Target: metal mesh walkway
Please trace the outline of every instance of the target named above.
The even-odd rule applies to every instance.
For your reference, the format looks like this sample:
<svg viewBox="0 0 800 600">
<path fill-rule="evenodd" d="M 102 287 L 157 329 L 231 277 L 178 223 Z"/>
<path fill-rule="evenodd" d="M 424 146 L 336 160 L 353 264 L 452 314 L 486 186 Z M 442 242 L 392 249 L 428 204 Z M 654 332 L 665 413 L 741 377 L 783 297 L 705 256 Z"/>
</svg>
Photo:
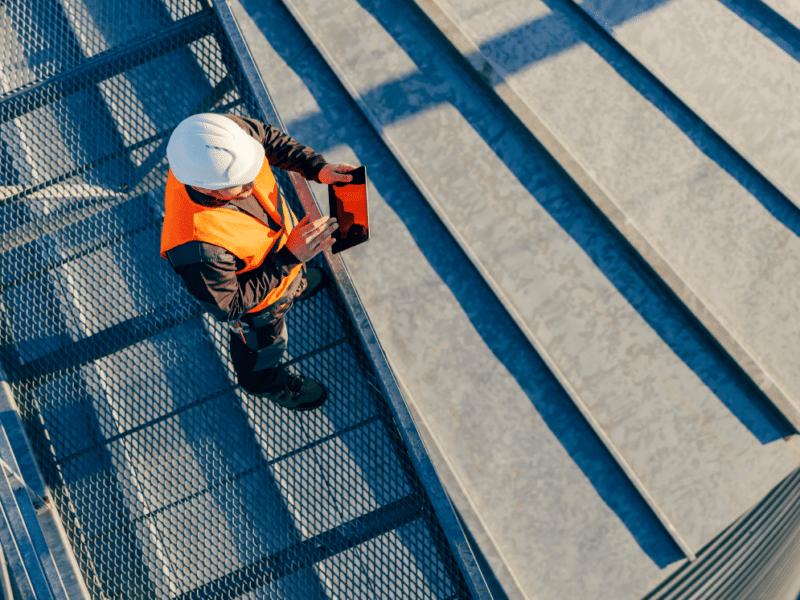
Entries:
<svg viewBox="0 0 800 600">
<path fill-rule="evenodd" d="M 335 274 L 339 285 L 297 305 L 288 315 L 290 366 L 324 382 L 332 396 L 322 410 L 297 415 L 245 394 L 235 386 L 224 328 L 200 310 L 158 252 L 169 133 L 184 117 L 199 111 L 232 112 L 275 122 L 224 6 L 189 0 L 7 0 L 1 4 L 0 147 L 0 356 L 38 459 L 93 598 L 485 598 L 465 541 L 405 409 L 340 260 L 315 263 Z M 299 195 L 285 173 L 276 171 L 285 196 L 302 212 Z M 307 196 L 302 205 L 314 212 Z"/>
</svg>

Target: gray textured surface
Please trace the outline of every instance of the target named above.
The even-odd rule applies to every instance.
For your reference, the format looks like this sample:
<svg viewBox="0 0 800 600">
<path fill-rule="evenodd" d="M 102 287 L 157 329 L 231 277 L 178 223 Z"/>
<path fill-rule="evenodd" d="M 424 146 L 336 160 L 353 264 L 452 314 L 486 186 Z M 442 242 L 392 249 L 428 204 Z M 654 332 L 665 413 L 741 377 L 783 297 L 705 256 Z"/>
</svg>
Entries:
<svg viewBox="0 0 800 600">
<path fill-rule="evenodd" d="M 551 436 L 521 387 L 481 339 L 441 273 L 432 270 L 422 242 L 415 241 L 414 228 L 397 208 L 408 185 L 357 132 L 352 108 L 346 110 L 336 90 L 326 90 L 321 66 L 303 44 L 291 45 L 298 37 L 284 22 L 280 9 L 245 4 L 237 13 L 264 77 L 292 134 L 336 160 L 368 164 L 371 172 L 375 239 L 371 243 L 347 253 L 346 260 L 392 362 L 467 494 L 467 498 L 497 551 L 489 560 L 506 560 L 511 567 L 509 589 L 516 585 L 532 598 L 588 591 L 627 561 L 608 597 L 637 597 L 665 575 L 629 543 L 609 543 L 615 534 L 614 516 L 599 508 L 594 491 L 569 474 L 576 467 Z M 522 253 L 536 240 L 515 222 L 514 213 L 529 214 L 528 223 L 547 223 L 529 193 L 492 161 L 491 152 L 441 96 L 465 97 L 469 93 L 442 72 L 420 75 L 414 62 L 399 49 L 365 9 L 352 2 L 317 10 L 305 5 L 301 12 L 316 34 L 328 42 L 353 78 L 363 97 L 386 119 L 385 133 L 411 158 L 438 198 L 452 194 L 452 218 L 472 240 L 486 239 L 489 246 L 522 229 L 520 242 L 492 264 Z M 686 435 L 685 452 L 697 452 L 693 457 L 674 454 L 661 471 L 670 487 L 669 475 L 679 478 L 680 499 L 692 501 L 691 474 L 677 464 L 708 464 L 707 481 L 692 481 L 706 490 L 706 500 L 692 518 L 718 514 L 717 484 L 736 492 L 742 480 L 751 480 L 751 491 L 737 500 L 717 523 L 717 530 L 755 501 L 797 461 L 781 441 L 762 447 L 679 362 L 673 359 L 672 392 L 694 406 L 682 414 L 672 401 L 663 402 L 666 411 L 673 410 L 680 425 L 671 431 Z M 614 318 L 625 324 L 625 301 L 613 305 L 614 291 L 596 274 L 590 287 L 593 297 L 607 298 L 615 308 Z M 482 211 L 496 209 L 495 236 L 470 233 Z M 570 255 L 570 244 L 553 224 L 538 236 Z M 571 324 L 590 317 L 592 311 L 578 306 L 575 318 L 553 317 L 546 325 Z M 636 435 L 652 443 L 647 424 L 640 431 L 631 421 L 629 452 L 637 451 Z M 668 355 L 650 333 L 650 354 L 639 361 Z M 694 443 L 705 438 L 715 457 L 708 459 Z M 650 432 L 661 429 L 663 416 L 652 410 Z M 607 422 L 612 426 L 628 408 L 619 403 Z M 488 191 L 491 201 L 468 201 L 476 190 Z M 485 412 L 486 399 L 501 397 L 504 403 Z M 517 294 L 518 277 L 509 274 L 503 281 Z M 667 452 L 676 452 L 675 438 L 660 440 Z M 586 342 L 564 343 L 569 331 L 557 342 L 575 349 Z M 491 18 L 508 18 L 509 11 L 494 10 Z M 580 251 L 573 248 L 570 260 L 581 262 Z M 519 303 L 532 309 L 532 293 Z M 639 345 L 648 337 L 646 323 L 638 340 Z M 593 274 L 584 257 L 581 273 Z M 638 398 L 625 386 L 621 397 Z M 628 323 L 638 321 L 628 308 Z M 584 376 L 590 372 L 583 366 L 575 370 Z M 643 382 L 643 391 L 659 388 Z M 498 248 L 480 247 L 487 254 Z"/>
<path fill-rule="evenodd" d="M 800 206 L 800 173 L 797 168 L 800 156 L 800 107 L 797 100 L 800 90 L 800 64 L 771 40 L 716 0 L 671 0 L 614 29 L 614 37 L 677 95 L 767 177 L 796 204 Z M 785 12 L 792 13 L 790 4 Z M 596 3 L 583 2 L 588 6 Z"/>
<path fill-rule="evenodd" d="M 796 548 L 800 534 L 800 495 L 798 487 L 800 480 L 800 470 L 796 470 L 751 510 L 728 529 L 703 551 L 696 561 L 683 567 L 662 587 L 649 596 L 647 600 L 719 600 L 726 598 L 753 600 L 796 600 L 800 591 L 800 568 Z"/>
<path fill-rule="evenodd" d="M 550 29 L 571 40 L 565 50 L 551 55 L 544 46 L 524 48 L 525 33 L 534 26 L 527 20 L 530 10 L 517 8 L 520 19 L 516 30 L 508 31 L 480 13 L 492 11 L 480 3 L 448 6 L 478 44 L 483 46 L 490 59 L 510 73 L 507 81 L 622 211 L 625 221 L 640 233 L 709 310 L 717 315 L 717 320 L 759 366 L 768 387 L 774 383 L 798 408 L 800 384 L 794 362 L 800 325 L 796 313 L 800 282 L 796 261 L 790 259 L 800 251 L 799 238 L 717 164 L 701 152 L 666 116 L 642 96 L 593 50 L 581 42 L 581 32 L 571 28 L 562 15 L 545 11 Z M 758 88 L 757 96 L 779 94 L 793 85 L 796 63 L 753 30 L 747 30 L 746 40 L 768 45 L 784 71 L 767 61 L 770 67 L 761 70 L 787 83 Z M 796 102 L 778 98 L 768 111 L 781 125 L 796 120 Z M 639 27 L 672 9 L 669 3 L 619 27 L 620 31 Z M 749 124 L 750 109 L 739 104 L 736 90 L 731 90 L 720 102 L 739 106 L 738 122 Z M 486 42 L 502 34 L 503 44 L 486 48 Z M 692 65 L 707 55 L 692 51 Z M 733 77 L 730 85 L 750 80 Z M 677 36 L 669 35 L 652 39 L 671 40 Z M 721 7 L 728 19 L 738 19 Z M 705 30 L 720 31 L 710 24 Z M 744 26 L 738 21 L 734 32 Z"/>
<path fill-rule="evenodd" d="M 793 401 L 790 390 L 776 382 L 761 359 L 727 322 L 715 306 L 708 304 L 676 270 L 619 206 L 617 200 L 595 179 L 579 155 L 573 155 L 569 146 L 571 140 L 562 140 L 543 119 L 536 107 L 528 103 L 510 80 L 507 69 L 526 64 L 558 51 L 558 47 L 573 47 L 579 38 L 577 34 L 564 27 L 564 9 L 569 7 L 568 2 L 550 2 L 560 8 L 561 15 L 551 15 L 546 10 L 531 22 L 487 41 L 479 48 L 475 36 L 460 20 L 437 4 L 426 0 L 412 0 L 418 9 L 431 20 L 455 50 L 461 53 L 472 70 L 558 163 L 631 245 L 705 328 L 713 333 L 716 340 L 795 428 L 800 427 L 800 408 Z M 662 93 L 661 84 L 632 58 L 583 23 L 582 34 L 623 74 L 632 78 L 639 90 L 668 113 L 673 121 L 731 175 L 758 195 L 765 207 L 797 234 L 798 210 L 731 149 L 676 99 Z M 543 37 L 545 42 L 528 54 L 518 51 L 519 61 L 508 64 L 501 59 L 508 56 L 502 49 L 515 46 L 527 33 L 535 38 Z M 754 26 L 763 27 L 758 19 L 764 19 L 787 36 L 786 25 L 761 4 L 755 14 L 742 12 Z M 579 25 L 591 18 L 574 8 L 568 18 Z M 736 0 L 726 0 L 728 5 L 737 5 Z"/>
<path fill-rule="evenodd" d="M 467 486 L 468 501 L 495 541 L 500 554 L 487 554 L 498 574 L 503 572 L 502 560 L 510 561 L 516 572 L 498 576 L 511 596 L 519 584 L 530 599 L 586 594 L 613 572 L 617 583 L 609 588 L 607 598 L 638 598 L 675 567 L 658 568 L 577 465 L 529 399 L 531 382 L 518 382 L 482 338 L 469 307 L 465 308 L 450 287 L 458 276 L 435 271 L 428 258 L 430 251 L 444 256 L 448 251 L 447 239 L 419 239 L 419 235 L 447 236 L 443 229 L 427 224 L 432 217 L 416 208 L 422 202 L 400 170 L 331 81 L 320 75 L 320 65 L 305 46 L 292 44 L 299 36 L 279 7 L 244 3 L 244 10 L 234 8 L 258 64 L 289 131 L 303 142 L 324 151 L 328 159 L 369 165 L 373 240 L 345 254 L 345 259 L 383 345 L 398 374 L 408 386 L 413 400 L 449 457 L 457 478 Z M 278 51 L 265 38 L 261 28 L 271 36 Z M 326 198 L 324 187 L 317 187 L 318 198 Z M 590 564 L 584 577 L 574 575 Z"/>
<path fill-rule="evenodd" d="M 448 220 L 487 279 L 491 279 L 542 354 L 588 410 L 687 544 L 695 551 L 751 505 L 794 466 L 797 457 L 780 443 L 764 447 L 758 443 L 687 367 L 667 347 L 574 242 L 537 203 L 537 197 L 550 191 L 537 185 L 532 155 L 512 136 L 486 122 L 483 133 L 476 130 L 469 115 L 481 113 L 481 103 L 468 97 L 445 60 L 413 32 L 412 16 L 399 17 L 396 9 L 382 3 L 341 2 L 320 12 L 306 2 L 291 1 L 306 21 L 326 23 L 313 32 L 380 124 L 386 137 L 394 144 L 438 204 L 439 214 Z M 579 47 L 566 54 L 581 71 L 566 77 L 563 67 L 558 71 L 562 89 L 565 78 L 576 87 L 603 68 Z M 611 108 L 608 90 L 614 79 L 593 77 L 604 88 L 595 95 L 582 88 L 579 102 L 590 103 L 602 114 L 627 115 L 629 111 Z M 638 134 L 652 144 L 659 134 L 649 119 Z M 619 161 L 606 153 L 593 164 L 600 169 Z M 572 123 L 585 135 L 603 135 L 576 119 Z M 503 158 L 485 140 L 503 137 Z M 639 193 L 653 184 L 642 176 Z M 404 48 L 413 43 L 414 61 Z M 685 464 L 697 465 L 692 469 L 675 468 Z M 632 185 L 621 176 L 620 185 Z"/>
</svg>

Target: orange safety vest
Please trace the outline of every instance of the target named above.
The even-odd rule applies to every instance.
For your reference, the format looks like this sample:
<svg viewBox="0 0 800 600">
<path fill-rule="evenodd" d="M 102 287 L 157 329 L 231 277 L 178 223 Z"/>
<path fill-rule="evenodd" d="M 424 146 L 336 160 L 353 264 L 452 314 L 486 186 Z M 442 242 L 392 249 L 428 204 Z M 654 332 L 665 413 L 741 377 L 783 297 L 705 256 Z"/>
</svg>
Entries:
<svg viewBox="0 0 800 600">
<path fill-rule="evenodd" d="M 277 184 L 266 158 L 262 168 L 256 177 L 253 194 L 271 218 L 283 228 L 277 232 L 254 217 L 231 209 L 206 207 L 193 202 L 190 198 L 185 186 L 178 181 L 170 170 L 168 174 L 165 196 L 165 213 L 161 239 L 161 256 L 165 259 L 167 251 L 190 241 L 201 241 L 225 248 L 246 264 L 237 274 L 243 273 L 259 267 L 268 255 L 279 251 L 285 244 L 289 234 L 298 220 L 279 193 Z M 295 267 L 262 301 L 247 312 L 254 313 L 262 310 L 279 299 L 302 270 L 302 264 Z"/>
</svg>

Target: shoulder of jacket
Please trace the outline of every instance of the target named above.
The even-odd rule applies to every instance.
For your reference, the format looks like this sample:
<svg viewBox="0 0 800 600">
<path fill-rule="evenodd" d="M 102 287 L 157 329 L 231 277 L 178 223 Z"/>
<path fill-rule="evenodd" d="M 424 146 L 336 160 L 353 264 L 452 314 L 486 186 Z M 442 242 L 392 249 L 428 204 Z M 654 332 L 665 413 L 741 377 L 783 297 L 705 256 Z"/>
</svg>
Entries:
<svg viewBox="0 0 800 600">
<path fill-rule="evenodd" d="M 267 124 L 255 119 L 243 117 L 233 114 L 228 113 L 223 115 L 233 121 L 247 133 L 256 140 L 263 142 L 264 132 L 268 126 Z"/>
</svg>

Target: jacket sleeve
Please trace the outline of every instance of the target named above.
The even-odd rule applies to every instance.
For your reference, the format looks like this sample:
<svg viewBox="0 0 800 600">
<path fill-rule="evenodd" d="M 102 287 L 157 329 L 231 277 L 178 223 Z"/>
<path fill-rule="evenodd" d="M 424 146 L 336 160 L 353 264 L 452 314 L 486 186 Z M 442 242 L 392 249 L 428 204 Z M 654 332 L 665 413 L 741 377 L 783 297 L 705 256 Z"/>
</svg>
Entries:
<svg viewBox="0 0 800 600">
<path fill-rule="evenodd" d="M 312 149 L 297 142 L 292 137 L 271 125 L 252 119 L 229 114 L 225 117 L 231 118 L 264 146 L 267 159 L 270 165 L 284 170 L 300 172 L 306 179 L 317 181 L 320 170 L 327 164 L 323 156 L 317 153 Z"/>
<path fill-rule="evenodd" d="M 237 276 L 236 272 L 239 268 L 236 257 L 224 249 L 204 242 L 189 242 L 168 252 L 175 268 L 182 278 L 190 294 L 213 316 L 220 321 L 227 322 L 239 320 L 244 314 L 262 301 L 300 262 L 285 247 L 269 258 L 259 267 Z"/>
</svg>

